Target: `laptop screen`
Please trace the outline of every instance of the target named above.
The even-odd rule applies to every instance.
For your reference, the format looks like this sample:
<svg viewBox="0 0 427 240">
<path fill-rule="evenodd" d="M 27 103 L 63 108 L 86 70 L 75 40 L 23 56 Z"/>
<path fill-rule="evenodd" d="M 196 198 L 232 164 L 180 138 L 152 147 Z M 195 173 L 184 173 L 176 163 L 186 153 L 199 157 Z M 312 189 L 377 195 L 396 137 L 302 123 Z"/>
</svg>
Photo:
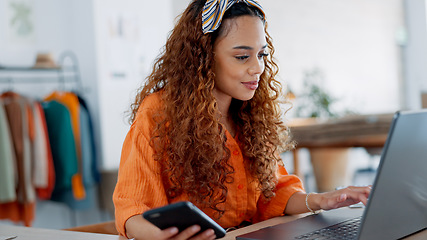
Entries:
<svg viewBox="0 0 427 240">
<path fill-rule="evenodd" d="M 374 188 L 371 194 L 362 222 L 362 227 L 360 231 L 359 239 L 397 239 L 418 231 L 427 227 L 427 114 L 427 110 L 413 112 L 399 112 L 395 114 L 395 118 L 391 127 L 387 141 L 384 147 L 377 175 L 374 184 Z"/>
</svg>

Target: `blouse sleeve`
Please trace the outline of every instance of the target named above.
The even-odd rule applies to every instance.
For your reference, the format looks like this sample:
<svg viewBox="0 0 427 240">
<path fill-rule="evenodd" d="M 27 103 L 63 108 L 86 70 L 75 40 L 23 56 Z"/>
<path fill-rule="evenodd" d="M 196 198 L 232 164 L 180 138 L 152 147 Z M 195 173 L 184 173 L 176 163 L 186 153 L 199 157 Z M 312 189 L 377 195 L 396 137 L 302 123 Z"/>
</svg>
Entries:
<svg viewBox="0 0 427 240">
<path fill-rule="evenodd" d="M 116 227 L 120 234 L 126 236 L 125 228 L 125 224 L 128 219 L 135 215 L 141 214 L 147 210 L 157 206 L 167 205 L 167 199 L 161 177 L 160 170 L 161 172 L 160 164 L 153 159 L 153 149 L 149 146 L 150 132 L 154 123 L 151 119 L 150 114 L 153 109 L 151 107 L 156 105 L 153 99 L 146 99 L 147 101 L 144 100 L 143 106 L 138 113 L 135 120 L 130 129 L 124 141 L 121 156 L 118 179 L 113 196 L 113 200 L 115 207 L 115 211 Z"/>
<path fill-rule="evenodd" d="M 279 165 L 278 172 L 277 170 L 278 182 L 275 191 L 276 196 L 271 199 L 270 201 L 266 201 L 264 197 L 260 197 L 257 204 L 257 213 L 254 219 L 254 223 L 255 222 L 263 221 L 275 217 L 284 215 L 284 212 L 289 199 L 294 193 L 299 192 L 304 192 L 302 181 L 295 175 L 288 174 L 285 167 Z"/>
</svg>

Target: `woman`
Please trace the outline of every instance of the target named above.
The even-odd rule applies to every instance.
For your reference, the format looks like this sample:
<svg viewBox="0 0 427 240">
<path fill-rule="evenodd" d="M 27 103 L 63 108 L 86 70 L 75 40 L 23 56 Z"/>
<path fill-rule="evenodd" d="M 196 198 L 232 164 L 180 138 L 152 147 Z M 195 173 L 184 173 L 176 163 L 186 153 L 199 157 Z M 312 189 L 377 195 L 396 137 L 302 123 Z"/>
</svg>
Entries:
<svg viewBox="0 0 427 240">
<path fill-rule="evenodd" d="M 360 202 L 366 203 L 369 192 L 369 187 L 351 187 L 328 193 L 305 193 L 300 179 L 287 173 L 278 154 L 293 147 L 287 133 L 287 128 L 280 119 L 280 109 L 278 105 L 280 94 L 280 84 L 275 78 L 277 67 L 272 58 L 274 49 L 267 31 L 264 13 L 260 5 L 254 0 L 234 1 L 193 0 L 184 12 L 171 34 L 146 83 L 140 90 L 132 107 L 131 127 L 123 146 L 118 182 L 113 197 L 116 208 L 116 224 L 120 233 L 130 238 L 141 239 L 215 239 L 212 229 L 198 234 L 200 226 L 193 226 L 181 232 L 174 227 L 161 230 L 144 219 L 141 215 L 146 210 L 179 201 L 191 201 L 224 228 L 237 227 L 247 223 L 253 223 L 285 214 L 296 214 L 323 209 L 327 210 Z"/>
</svg>

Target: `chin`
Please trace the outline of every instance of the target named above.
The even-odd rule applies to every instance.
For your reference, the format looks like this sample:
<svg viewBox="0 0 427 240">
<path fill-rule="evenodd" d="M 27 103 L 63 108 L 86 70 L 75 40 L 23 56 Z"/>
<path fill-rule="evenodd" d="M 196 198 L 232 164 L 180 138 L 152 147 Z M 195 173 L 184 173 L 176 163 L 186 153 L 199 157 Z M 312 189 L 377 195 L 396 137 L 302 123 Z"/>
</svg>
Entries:
<svg viewBox="0 0 427 240">
<path fill-rule="evenodd" d="M 247 94 L 239 96 L 237 96 L 234 98 L 242 101 L 247 101 L 251 100 L 254 96 L 254 92 L 253 94 Z"/>
</svg>

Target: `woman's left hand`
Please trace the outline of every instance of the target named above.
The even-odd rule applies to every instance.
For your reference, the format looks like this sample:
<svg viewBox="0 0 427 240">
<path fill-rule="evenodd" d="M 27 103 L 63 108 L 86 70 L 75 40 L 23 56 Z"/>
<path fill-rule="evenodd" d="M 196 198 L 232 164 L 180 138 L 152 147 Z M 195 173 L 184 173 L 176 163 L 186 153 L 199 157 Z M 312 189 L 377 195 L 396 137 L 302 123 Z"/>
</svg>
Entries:
<svg viewBox="0 0 427 240">
<path fill-rule="evenodd" d="M 361 202 L 365 205 L 367 204 L 368 198 L 371 191 L 371 186 L 361 187 L 350 186 L 345 188 L 333 191 L 321 193 L 311 194 L 307 200 L 308 205 L 313 209 L 319 209 L 328 210 L 348 206 Z"/>
</svg>

